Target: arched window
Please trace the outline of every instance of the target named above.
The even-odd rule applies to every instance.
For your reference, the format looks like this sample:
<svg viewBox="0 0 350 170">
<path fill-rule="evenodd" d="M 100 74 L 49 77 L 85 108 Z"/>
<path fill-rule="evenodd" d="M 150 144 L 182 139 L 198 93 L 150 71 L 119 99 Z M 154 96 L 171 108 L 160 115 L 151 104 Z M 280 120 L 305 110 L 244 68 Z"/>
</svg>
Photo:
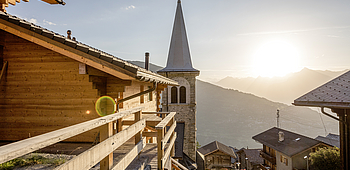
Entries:
<svg viewBox="0 0 350 170">
<path fill-rule="evenodd" d="M 171 90 L 171 103 L 178 103 L 177 94 L 177 87 L 172 87 Z"/>
<path fill-rule="evenodd" d="M 186 88 L 183 86 L 181 86 L 180 89 L 180 103 L 186 103 Z"/>
</svg>

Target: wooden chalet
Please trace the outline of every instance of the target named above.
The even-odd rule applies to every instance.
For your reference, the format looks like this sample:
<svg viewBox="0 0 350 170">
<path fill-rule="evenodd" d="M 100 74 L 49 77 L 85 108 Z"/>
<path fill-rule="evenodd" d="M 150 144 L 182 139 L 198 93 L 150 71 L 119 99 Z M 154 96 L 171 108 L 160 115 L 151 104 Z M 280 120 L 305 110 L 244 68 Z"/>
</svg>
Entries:
<svg viewBox="0 0 350 170">
<path fill-rule="evenodd" d="M 231 161 L 231 157 L 232 158 L 236 159 L 237 157 L 233 150 L 229 147 L 217 141 L 214 141 L 202 147 L 197 150 L 197 155 L 196 159 L 197 159 L 198 170 L 202 170 L 209 169 L 213 170 L 228 169 L 235 169 L 235 167 Z"/>
<path fill-rule="evenodd" d="M 350 169 L 350 114 L 349 116 L 350 110 L 350 71 L 345 73 L 313 90 L 295 100 L 293 104 L 297 106 L 317 107 L 321 108 L 322 113 L 338 121 L 339 121 L 340 149 L 340 151 L 342 162 L 342 169 L 346 170 Z M 325 111 L 325 107 L 329 109 L 339 117 L 337 117 L 332 115 L 332 114 Z"/>
<path fill-rule="evenodd" d="M 76 142 L 93 142 L 99 139 L 99 143 L 56 169 L 86 170 L 100 162 L 100 169 L 125 169 L 134 162 L 144 158 L 142 166 L 153 164 L 151 169 L 161 169 L 172 166 L 177 169 L 186 169 L 170 157 L 174 155 L 174 144 L 176 137 L 174 130 L 176 126 L 174 118 L 175 112 L 159 113 L 160 94 L 168 85 L 177 86 L 177 82 L 132 64 L 114 56 L 73 39 L 56 33 L 4 12 L 0 12 L 0 60 L 1 65 L 0 86 L 1 91 L 0 104 L 0 141 L 19 141 L 0 147 L 0 164 L 7 161 L 64 140 Z M 116 102 L 116 108 L 103 117 L 99 116 L 95 110 L 96 102 L 102 96 L 108 96 Z M 132 144 L 129 152 L 118 155 L 118 149 L 125 144 L 130 144 L 130 139 Z M 140 152 L 145 148 L 149 149 L 147 153 Z M 149 153 L 155 153 L 152 158 Z"/>
<path fill-rule="evenodd" d="M 260 168 L 264 169 L 275 170 L 288 170 L 303 169 L 307 169 L 307 160 L 303 158 L 306 156 L 308 157 L 310 153 L 316 150 L 321 147 L 332 147 L 332 146 L 317 140 L 295 133 L 282 129 L 274 127 L 251 138 L 260 143 L 263 144 L 263 150 L 260 151 L 260 156 L 264 159 L 260 167 Z"/>
</svg>

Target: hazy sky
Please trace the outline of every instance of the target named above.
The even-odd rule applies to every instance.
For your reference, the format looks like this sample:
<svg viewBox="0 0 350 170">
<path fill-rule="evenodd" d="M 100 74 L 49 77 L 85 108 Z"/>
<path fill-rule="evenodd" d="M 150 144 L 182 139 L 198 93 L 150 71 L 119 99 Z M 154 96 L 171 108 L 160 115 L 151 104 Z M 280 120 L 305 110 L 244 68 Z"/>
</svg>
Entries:
<svg viewBox="0 0 350 170">
<path fill-rule="evenodd" d="M 276 55 L 287 56 L 297 62 L 297 68 L 307 67 L 315 69 L 342 70 L 340 69 L 350 69 L 350 1 L 310 0 L 293 0 L 287 1 L 269 0 L 182 0 L 182 4 L 194 67 L 201 71 L 200 79 L 209 80 L 215 80 L 229 76 L 237 77 L 258 76 L 259 70 L 251 71 L 257 68 L 257 55 L 263 58 L 270 54 L 271 50 L 262 54 L 261 49 L 271 42 L 280 42 L 287 46 L 270 45 L 266 49 L 280 49 Z M 127 60 L 144 60 L 144 52 L 150 51 L 151 62 L 161 66 L 165 66 L 167 57 L 177 0 L 81 0 L 65 0 L 66 5 L 50 5 L 41 1 L 31 0 L 27 2 L 22 2 L 14 6 L 10 5 L 7 9 L 8 13 L 20 17 L 66 36 L 66 30 L 72 30 L 72 34 L 77 40 Z M 283 60 L 271 65 L 263 62 L 261 65 L 269 67 L 275 72 L 287 67 L 289 60 Z M 299 60 L 294 60 L 294 52 Z"/>
</svg>

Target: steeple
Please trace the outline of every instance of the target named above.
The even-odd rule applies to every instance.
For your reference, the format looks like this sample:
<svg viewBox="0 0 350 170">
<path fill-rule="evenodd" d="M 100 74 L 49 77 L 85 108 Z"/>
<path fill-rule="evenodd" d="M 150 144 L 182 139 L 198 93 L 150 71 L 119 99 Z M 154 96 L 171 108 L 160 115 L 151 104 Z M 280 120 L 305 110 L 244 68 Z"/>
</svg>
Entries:
<svg viewBox="0 0 350 170">
<path fill-rule="evenodd" d="M 181 4 L 181 0 L 178 0 L 173 29 L 168 56 L 167 63 L 166 67 L 158 72 L 199 72 L 198 70 L 194 69 L 192 65 L 190 52 L 187 38 L 185 24 L 183 16 Z"/>
</svg>

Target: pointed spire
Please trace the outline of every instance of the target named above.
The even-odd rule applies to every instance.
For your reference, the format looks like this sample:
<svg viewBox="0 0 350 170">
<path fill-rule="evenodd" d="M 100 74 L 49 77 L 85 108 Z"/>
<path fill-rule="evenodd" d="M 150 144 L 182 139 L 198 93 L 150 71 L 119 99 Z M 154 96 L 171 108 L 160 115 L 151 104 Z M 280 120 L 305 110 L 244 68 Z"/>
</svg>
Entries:
<svg viewBox="0 0 350 170">
<path fill-rule="evenodd" d="M 167 64 L 165 68 L 159 71 L 160 72 L 183 71 L 194 71 L 198 72 L 198 70 L 194 69 L 192 65 L 189 47 L 186 32 L 185 24 L 183 16 L 181 4 L 181 0 L 178 0 L 173 29 L 171 40 L 168 57 Z"/>
</svg>

